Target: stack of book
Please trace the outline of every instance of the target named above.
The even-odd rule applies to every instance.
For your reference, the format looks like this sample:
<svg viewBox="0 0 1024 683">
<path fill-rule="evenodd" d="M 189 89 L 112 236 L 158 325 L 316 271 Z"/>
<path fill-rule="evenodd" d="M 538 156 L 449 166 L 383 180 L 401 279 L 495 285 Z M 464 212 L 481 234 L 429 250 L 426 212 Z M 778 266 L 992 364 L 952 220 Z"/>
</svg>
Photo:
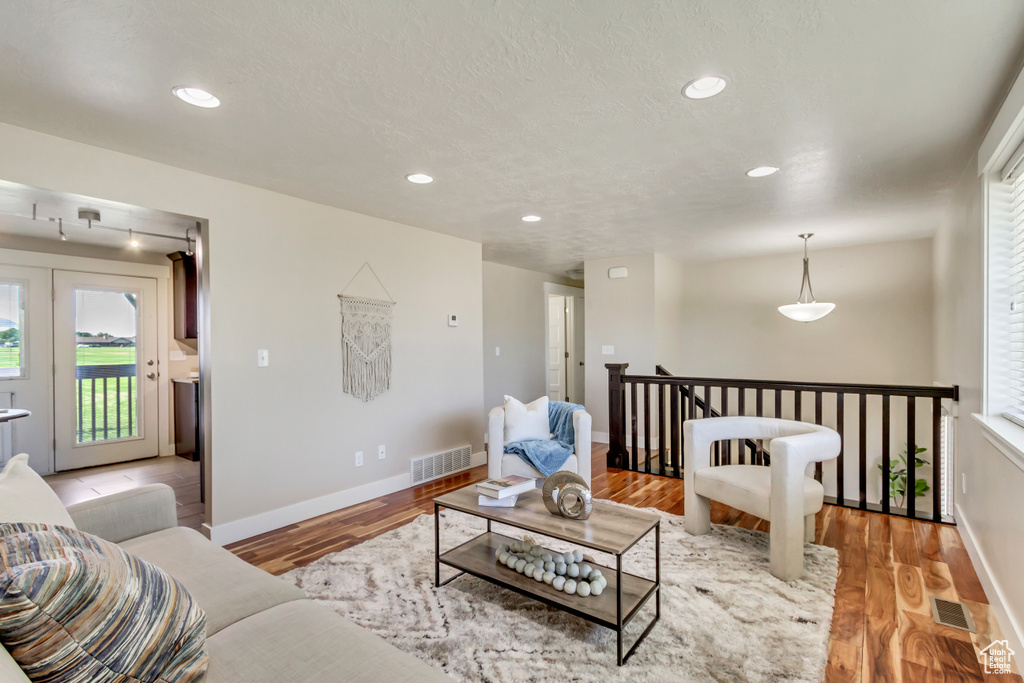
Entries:
<svg viewBox="0 0 1024 683">
<path fill-rule="evenodd" d="M 486 480 L 477 484 L 476 489 L 480 506 L 495 507 L 514 507 L 519 495 L 536 487 L 537 479 L 514 475 L 504 478 Z"/>
</svg>

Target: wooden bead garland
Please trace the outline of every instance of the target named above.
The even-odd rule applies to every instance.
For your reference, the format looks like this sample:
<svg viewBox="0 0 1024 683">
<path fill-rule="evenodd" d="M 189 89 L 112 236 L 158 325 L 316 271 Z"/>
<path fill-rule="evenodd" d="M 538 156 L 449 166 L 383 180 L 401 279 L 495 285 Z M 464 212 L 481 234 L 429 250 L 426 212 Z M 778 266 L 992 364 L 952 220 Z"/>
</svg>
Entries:
<svg viewBox="0 0 1024 683">
<path fill-rule="evenodd" d="M 525 576 L 550 585 L 556 590 L 581 597 L 600 596 L 607 585 L 607 580 L 599 570 L 584 562 L 583 552 L 579 549 L 559 554 L 550 551 L 535 543 L 533 537 L 525 536 L 522 541 L 516 541 L 510 544 L 502 544 L 495 552 L 496 561 Z"/>
</svg>

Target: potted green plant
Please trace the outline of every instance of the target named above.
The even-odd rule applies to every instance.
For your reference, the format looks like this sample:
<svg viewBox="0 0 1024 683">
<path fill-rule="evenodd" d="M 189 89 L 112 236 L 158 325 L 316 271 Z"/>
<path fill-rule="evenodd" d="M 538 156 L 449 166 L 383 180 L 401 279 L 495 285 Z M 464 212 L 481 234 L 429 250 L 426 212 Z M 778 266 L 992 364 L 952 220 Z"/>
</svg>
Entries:
<svg viewBox="0 0 1024 683">
<path fill-rule="evenodd" d="M 903 449 L 894 460 L 890 458 L 888 480 L 889 495 L 895 507 L 903 507 L 907 492 L 907 477 L 908 465 L 906 444 Z M 915 498 L 924 496 L 931 488 L 924 478 L 915 478 L 914 485 L 914 492 Z M 916 447 L 915 452 L 915 470 L 930 463 L 929 461 L 917 456 L 927 451 L 925 447 Z M 877 467 L 884 476 L 883 462 L 878 462 Z"/>
</svg>

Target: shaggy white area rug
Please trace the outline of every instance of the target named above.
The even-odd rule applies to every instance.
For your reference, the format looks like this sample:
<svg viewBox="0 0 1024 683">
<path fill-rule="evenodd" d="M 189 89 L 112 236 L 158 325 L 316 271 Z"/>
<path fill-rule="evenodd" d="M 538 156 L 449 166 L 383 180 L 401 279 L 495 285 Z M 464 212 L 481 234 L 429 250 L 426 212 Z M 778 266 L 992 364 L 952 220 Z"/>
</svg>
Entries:
<svg viewBox="0 0 1024 683">
<path fill-rule="evenodd" d="M 312 598 L 461 681 L 823 681 L 838 569 L 838 554 L 834 549 L 816 545 L 806 546 L 804 579 L 787 584 L 769 574 L 768 537 L 765 533 L 718 525 L 706 536 L 692 537 L 683 530 L 683 517 L 661 513 L 662 617 L 625 666 L 616 666 L 616 633 L 466 574 L 440 589 L 434 589 L 434 544 L 433 515 L 422 515 L 403 527 L 284 575 Z M 441 551 L 455 546 L 486 529 L 484 520 L 453 511 L 442 511 Z M 624 570 L 653 578 L 654 538 L 653 532 L 624 557 Z M 653 598 L 628 628 L 623 649 L 627 649 L 654 615 Z M 565 542 L 537 537 L 546 548 L 569 550 Z M 520 539 L 523 532 L 495 523 L 495 531 Z M 605 566 L 609 557 L 586 550 Z M 442 581 L 456 571 L 442 565 Z"/>
</svg>

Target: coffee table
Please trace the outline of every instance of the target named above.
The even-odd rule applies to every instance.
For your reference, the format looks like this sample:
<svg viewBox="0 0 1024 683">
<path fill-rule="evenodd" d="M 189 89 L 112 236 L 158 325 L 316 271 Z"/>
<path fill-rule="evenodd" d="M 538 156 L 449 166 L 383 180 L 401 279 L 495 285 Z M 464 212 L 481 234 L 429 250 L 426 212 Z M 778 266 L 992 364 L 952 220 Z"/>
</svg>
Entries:
<svg viewBox="0 0 1024 683">
<path fill-rule="evenodd" d="M 618 665 L 624 664 L 660 619 L 660 516 L 595 499 L 591 517 L 585 521 L 553 516 L 544 506 L 541 490 L 533 490 L 520 495 L 514 508 L 481 507 L 473 484 L 434 499 L 435 533 L 435 586 L 440 587 L 464 574 L 470 574 L 617 632 Z M 520 574 L 496 561 L 495 552 L 504 543 L 511 543 L 521 539 L 491 531 L 492 521 L 615 556 L 615 568 L 590 563 L 600 569 L 609 582 L 601 596 L 581 597 L 564 593 L 547 584 Z M 450 509 L 487 520 L 487 531 L 443 553 L 440 548 L 440 508 Z M 638 542 L 653 530 L 655 535 L 654 580 L 622 571 L 622 557 Z M 655 616 L 628 651 L 623 654 L 623 631 L 653 595 L 655 599 Z M 441 582 L 441 564 L 460 570 L 457 574 Z"/>
</svg>

